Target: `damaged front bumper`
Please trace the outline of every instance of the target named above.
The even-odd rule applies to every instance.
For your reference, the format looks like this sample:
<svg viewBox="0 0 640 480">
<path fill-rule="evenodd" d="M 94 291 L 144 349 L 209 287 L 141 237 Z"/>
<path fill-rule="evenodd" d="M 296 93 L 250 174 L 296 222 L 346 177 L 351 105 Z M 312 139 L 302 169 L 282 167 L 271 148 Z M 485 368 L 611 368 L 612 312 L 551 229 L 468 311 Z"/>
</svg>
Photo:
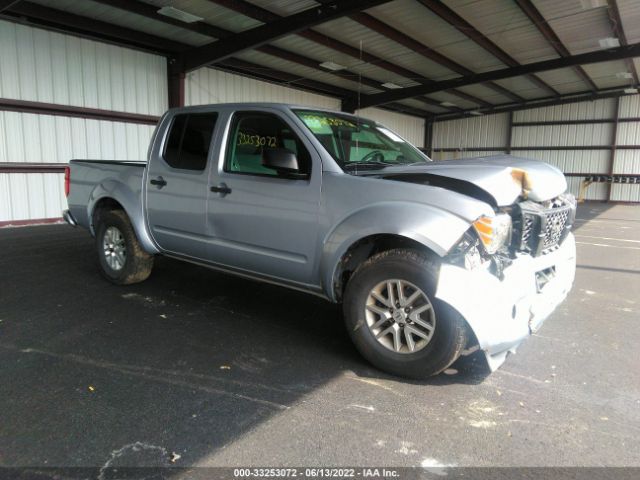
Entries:
<svg viewBox="0 0 640 480">
<path fill-rule="evenodd" d="M 520 255 L 505 269 L 502 280 L 484 269 L 470 270 L 450 264 L 441 265 L 436 297 L 452 306 L 463 316 L 473 331 L 492 371 L 501 366 L 509 352 L 514 353 L 518 345 L 528 336 L 538 330 L 544 321 L 564 299 L 571 288 L 575 276 L 576 250 L 574 236 L 570 233 L 556 251 L 536 257 L 525 254 Z"/>
</svg>

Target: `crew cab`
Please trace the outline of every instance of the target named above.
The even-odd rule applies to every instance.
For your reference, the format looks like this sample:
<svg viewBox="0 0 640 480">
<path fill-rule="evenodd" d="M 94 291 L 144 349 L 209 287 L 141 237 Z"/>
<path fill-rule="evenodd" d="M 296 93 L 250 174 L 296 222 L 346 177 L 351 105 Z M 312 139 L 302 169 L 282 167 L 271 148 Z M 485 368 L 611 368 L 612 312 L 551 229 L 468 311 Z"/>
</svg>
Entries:
<svg viewBox="0 0 640 480">
<path fill-rule="evenodd" d="M 575 242 L 571 230 L 577 206 L 561 171 L 546 163 L 504 155 L 464 160 L 435 162 L 386 127 L 370 120 L 343 113 L 279 104 L 256 103 L 211 105 L 171 109 L 158 121 L 145 162 L 72 160 L 66 172 L 67 222 L 88 229 L 94 237 L 102 274 L 114 284 L 125 285 L 143 281 L 151 274 L 155 256 L 163 255 L 245 277 L 308 292 L 341 304 L 347 329 L 358 351 L 376 367 L 399 376 L 422 378 L 442 372 L 462 354 L 479 348 L 493 371 L 529 335 L 537 330 L 570 290 L 575 274 Z"/>
</svg>

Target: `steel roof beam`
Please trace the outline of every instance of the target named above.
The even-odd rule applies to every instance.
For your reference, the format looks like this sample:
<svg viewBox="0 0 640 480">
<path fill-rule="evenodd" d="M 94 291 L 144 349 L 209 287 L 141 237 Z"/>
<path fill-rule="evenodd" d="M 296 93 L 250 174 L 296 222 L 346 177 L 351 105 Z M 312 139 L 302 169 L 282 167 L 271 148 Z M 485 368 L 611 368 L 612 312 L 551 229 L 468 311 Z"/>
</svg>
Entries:
<svg viewBox="0 0 640 480">
<path fill-rule="evenodd" d="M 139 48 L 174 58 L 191 46 L 176 41 L 140 32 L 82 16 L 23 1 L 9 11 L 3 12 L 4 18 L 15 21 L 29 20 L 30 24 L 76 34 L 91 38 L 126 46 Z M 294 83 L 305 89 L 326 95 L 331 95 L 342 99 L 357 98 L 357 92 L 291 74 L 245 62 L 244 70 L 248 71 L 247 65 L 253 65 L 252 76 L 257 76 L 257 69 L 263 70 L 268 69 L 271 76 L 270 81 L 277 79 L 282 82 Z M 289 54 L 285 55 L 286 51 L 266 46 L 263 52 L 283 58 L 294 60 Z M 341 71 L 341 77 L 357 82 L 357 74 L 349 74 Z M 227 63 L 234 62 L 237 69 L 239 59 L 227 59 Z M 370 83 L 380 88 L 379 82 L 371 80 Z M 305 60 L 312 63 L 319 70 L 317 63 L 309 59 Z M 299 62 L 305 57 L 299 56 L 295 60 Z"/>
<path fill-rule="evenodd" d="M 516 2 L 523 12 L 536 27 L 549 43 L 561 57 L 566 57 L 571 56 L 571 54 L 539 11 L 530 0 L 516 0 Z M 574 70 L 592 91 L 597 91 L 598 87 L 589 76 L 585 70 L 580 66 L 574 66 Z"/>
<path fill-rule="evenodd" d="M 462 75 L 469 75 L 474 73 L 467 68 L 421 43 L 369 14 L 361 12 L 348 17 L 381 35 L 397 43 L 434 62 Z M 516 101 L 523 101 L 523 98 L 496 84 L 488 83 L 486 86 L 503 95 Z M 453 89 L 450 93 L 461 96 L 457 90 Z M 475 103 L 482 104 L 476 99 Z M 424 83 L 432 82 L 432 80 L 427 80 L 429 81 Z"/>
<path fill-rule="evenodd" d="M 608 0 L 608 6 L 609 18 L 613 32 L 618 38 L 622 46 L 629 45 L 623 28 L 619 9 L 616 0 Z M 638 71 L 633 60 L 629 59 L 625 60 L 628 70 L 633 76 L 634 84 L 636 85 L 640 84 Z"/>
<path fill-rule="evenodd" d="M 324 46 L 361 60 L 406 78 L 425 84 L 434 81 L 419 74 L 369 53 L 329 37 L 311 29 L 297 32 L 297 35 Z M 209 0 L 243 15 L 265 23 L 274 21 L 282 17 L 270 11 L 242 0 Z M 455 90 L 448 92 L 475 104 L 487 106 L 492 104 L 474 96 Z M 525 100 L 521 97 L 516 96 L 501 87 L 495 85 L 495 90 L 513 100 Z M 318 0 L 323 4 L 327 1 Z"/>
<path fill-rule="evenodd" d="M 358 11 L 386 3 L 391 0 L 332 0 L 332 2 L 307 9 L 303 11 L 236 34 L 225 40 L 220 40 L 203 46 L 197 47 L 185 52 L 183 60 L 183 71 L 187 72 L 222 60 L 242 51 L 256 48 L 285 36 L 296 33 L 307 28 L 342 17 Z"/>
<path fill-rule="evenodd" d="M 490 81 L 511 78 L 524 75 L 563 68 L 629 58 L 640 57 L 640 42 L 630 45 L 617 47 L 612 49 L 594 51 L 562 58 L 548 60 L 521 65 L 447 80 L 435 82 L 431 85 L 409 87 L 399 90 L 364 96 L 360 99 L 361 108 L 378 105 L 385 103 L 446 90 L 479 83 L 486 81 Z M 346 107 L 353 107 L 349 103 Z"/>
<path fill-rule="evenodd" d="M 20 2 L 22 0 L 0 0 L 0 12 L 1 12 L 10 8 Z"/>
<path fill-rule="evenodd" d="M 530 109 L 588 101 L 591 101 L 604 98 L 612 98 L 624 95 L 623 91 L 621 87 L 614 87 L 597 92 L 585 91 L 562 95 L 560 98 L 553 96 L 529 100 L 523 104 L 504 104 L 495 106 L 494 108 L 481 110 L 482 113 L 487 115 L 510 112 L 526 109 Z M 472 110 L 466 110 L 461 113 L 448 113 L 436 114 L 432 117 L 434 121 L 440 121 L 451 120 L 469 117 Z M 481 109 L 476 109 L 475 112 Z"/>
<path fill-rule="evenodd" d="M 188 23 L 158 13 L 158 7 L 142 2 L 135 0 L 92 0 L 98 3 L 112 7 L 147 18 L 171 25 L 203 35 L 214 38 L 220 38 L 233 33 L 205 22 L 199 21 Z"/>
<path fill-rule="evenodd" d="M 41 25 L 63 27 L 66 31 L 81 32 L 86 36 L 105 40 L 120 42 L 124 41 L 130 45 L 165 54 L 170 53 L 176 53 L 189 47 L 188 45 L 165 38 L 122 27 L 98 20 L 43 6 L 25 1 L 20 1 L 2 14 L 9 13 L 30 19 L 36 19 Z"/>
<path fill-rule="evenodd" d="M 461 33 L 465 35 L 487 51 L 493 55 L 506 65 L 512 67 L 520 65 L 515 59 L 484 35 L 469 23 L 439 0 L 417 0 L 423 5 L 441 18 L 450 24 Z M 559 95 L 559 92 L 535 75 L 528 75 L 529 80 L 538 86 L 554 95 Z"/>
</svg>

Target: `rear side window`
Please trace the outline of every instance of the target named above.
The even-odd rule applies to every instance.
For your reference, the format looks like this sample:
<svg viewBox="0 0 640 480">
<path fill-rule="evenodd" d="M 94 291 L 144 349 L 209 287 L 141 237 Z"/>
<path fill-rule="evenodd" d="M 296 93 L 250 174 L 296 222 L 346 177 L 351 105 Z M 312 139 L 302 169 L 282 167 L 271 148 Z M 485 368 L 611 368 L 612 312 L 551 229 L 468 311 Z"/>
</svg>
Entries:
<svg viewBox="0 0 640 480">
<path fill-rule="evenodd" d="M 200 171 L 205 169 L 211 142 L 213 131 L 217 117 L 217 113 L 195 113 L 178 115 L 174 117 L 170 130 L 163 157 L 166 163 L 173 168 L 179 169 Z"/>
</svg>

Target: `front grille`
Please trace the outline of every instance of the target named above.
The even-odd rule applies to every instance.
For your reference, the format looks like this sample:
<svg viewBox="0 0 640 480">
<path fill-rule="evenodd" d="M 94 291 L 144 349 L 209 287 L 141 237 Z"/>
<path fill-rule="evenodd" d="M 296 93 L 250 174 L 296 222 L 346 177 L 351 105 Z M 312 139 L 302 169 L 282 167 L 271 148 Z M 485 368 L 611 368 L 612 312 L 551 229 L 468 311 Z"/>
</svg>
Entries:
<svg viewBox="0 0 640 480">
<path fill-rule="evenodd" d="M 556 249 L 569 232 L 575 217 L 575 205 L 571 200 L 555 199 L 554 201 L 543 204 L 531 201 L 519 203 L 512 213 L 513 218 L 514 230 L 512 247 L 517 250 L 527 252 L 534 256 L 545 254 Z"/>
<path fill-rule="evenodd" d="M 553 247 L 558 244 L 565 230 L 566 223 L 569 216 L 570 210 L 565 208 L 549 212 L 546 216 L 542 238 L 543 244 L 543 250 Z"/>
</svg>

